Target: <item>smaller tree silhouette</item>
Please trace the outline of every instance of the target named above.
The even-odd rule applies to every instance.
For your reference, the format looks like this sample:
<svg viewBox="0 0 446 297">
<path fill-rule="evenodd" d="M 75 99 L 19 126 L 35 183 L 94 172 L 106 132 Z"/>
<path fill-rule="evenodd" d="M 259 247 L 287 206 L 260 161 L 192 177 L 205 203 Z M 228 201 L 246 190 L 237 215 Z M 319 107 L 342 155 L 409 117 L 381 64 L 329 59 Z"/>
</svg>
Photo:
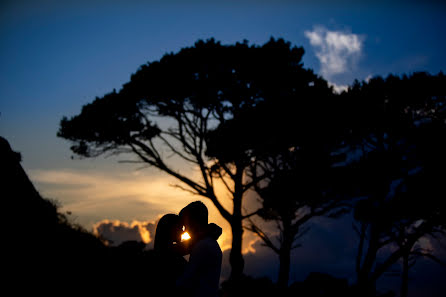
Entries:
<svg viewBox="0 0 446 297">
<path fill-rule="evenodd" d="M 234 159 L 243 152 L 249 151 L 252 158 L 249 164 L 248 178 L 252 181 L 262 207 L 257 214 L 264 220 L 275 222 L 279 233 L 277 241 L 260 229 L 251 218 L 246 228 L 258 235 L 266 246 L 278 254 L 280 263 L 278 282 L 282 287 L 288 286 L 291 252 L 297 245 L 296 240 L 304 234 L 309 221 L 315 217 L 324 215 L 329 216 L 338 216 L 347 204 L 333 190 L 337 176 L 332 167 L 337 158 L 330 153 L 339 148 L 343 133 L 341 122 L 333 120 L 337 117 L 334 96 L 325 81 L 309 72 L 296 83 L 296 92 L 286 100 L 278 100 L 261 102 L 218 127 L 212 134 L 208 153 L 212 155 L 220 155 Z M 234 139 L 238 145 L 231 145 Z"/>
<path fill-rule="evenodd" d="M 274 239 L 255 224 L 252 220 L 248 228 L 260 237 L 265 245 L 274 251 L 279 257 L 279 263 L 278 286 L 283 287 L 288 286 L 291 255 L 292 250 L 302 245 L 298 240 L 310 230 L 309 224 L 314 218 L 323 216 L 333 218 L 337 218 L 349 209 L 349 203 L 333 191 L 332 183 L 337 180 L 336 169 L 332 167 L 332 159 L 329 154 L 318 151 L 318 148 L 298 148 L 281 155 L 280 158 L 276 158 L 274 163 L 264 162 L 262 167 L 267 168 L 269 178 L 255 186 L 264 210 L 259 214 L 263 220 L 275 222 L 279 232 L 278 236 Z"/>
<path fill-rule="evenodd" d="M 351 196 L 361 198 L 355 207 L 354 217 L 357 223 L 355 228 L 360 237 L 356 262 L 357 282 L 362 294 L 374 294 L 375 282 L 387 270 L 401 259 L 407 262 L 408 256 L 416 252 L 414 248 L 419 239 L 425 236 L 444 233 L 444 209 L 438 201 L 444 199 L 446 193 L 443 186 L 444 174 L 440 169 L 445 165 L 446 132 L 445 109 L 446 81 L 444 75 L 431 76 L 425 73 L 417 73 L 409 77 L 374 78 L 368 83 L 357 83 L 342 96 L 348 110 L 350 110 L 351 134 L 349 140 L 352 152 L 359 156 L 356 160 L 347 162 L 350 173 L 346 186 Z M 377 264 L 377 256 L 388 247 L 393 247 L 392 252 L 385 255 L 385 260 Z M 403 282 L 403 295 L 407 294 L 407 281 L 408 265 L 405 264 Z"/>
</svg>

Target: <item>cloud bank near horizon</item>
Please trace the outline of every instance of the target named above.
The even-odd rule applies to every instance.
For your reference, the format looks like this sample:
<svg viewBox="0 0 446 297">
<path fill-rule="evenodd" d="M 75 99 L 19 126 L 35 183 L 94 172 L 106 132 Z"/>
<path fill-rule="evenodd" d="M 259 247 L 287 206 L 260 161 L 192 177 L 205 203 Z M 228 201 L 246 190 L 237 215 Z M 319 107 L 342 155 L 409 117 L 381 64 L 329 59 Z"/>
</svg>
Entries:
<svg viewBox="0 0 446 297">
<path fill-rule="evenodd" d="M 136 241 L 145 243 L 147 245 L 146 249 L 151 249 L 153 248 L 156 226 L 157 222 L 151 221 L 141 222 L 143 221 L 132 221 L 131 223 L 123 222 L 116 220 L 110 220 L 106 219 L 95 224 L 93 228 L 93 233 L 97 236 L 105 240 L 111 246 L 118 246 L 123 243 L 127 241 Z"/>
</svg>

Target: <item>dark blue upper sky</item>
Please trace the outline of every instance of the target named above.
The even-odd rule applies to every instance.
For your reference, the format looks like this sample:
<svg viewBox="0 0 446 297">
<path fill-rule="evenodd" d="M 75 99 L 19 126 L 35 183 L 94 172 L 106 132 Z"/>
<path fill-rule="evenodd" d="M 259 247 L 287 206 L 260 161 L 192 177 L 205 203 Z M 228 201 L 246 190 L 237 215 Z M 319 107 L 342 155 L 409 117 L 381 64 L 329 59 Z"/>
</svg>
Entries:
<svg viewBox="0 0 446 297">
<path fill-rule="evenodd" d="M 43 156 L 35 152 L 28 152 L 30 143 L 40 139 L 54 149 L 63 143 L 55 137 L 60 116 L 76 114 L 82 105 L 122 85 L 141 64 L 158 59 L 166 52 L 175 52 L 183 47 L 192 45 L 197 40 L 213 37 L 223 43 L 232 43 L 246 39 L 253 43 L 262 44 L 272 37 L 282 37 L 295 45 L 304 46 L 306 53 L 304 57 L 305 66 L 313 69 L 320 74 L 325 74 L 316 54 L 318 49 L 311 45 L 304 32 L 320 27 L 327 31 L 355 34 L 361 40 L 361 49 L 353 54 L 343 72 L 326 77 L 333 83 L 339 85 L 348 85 L 356 78 L 361 80 L 373 75 L 400 74 L 423 70 L 433 73 L 446 69 L 446 42 L 445 33 L 446 5 L 433 1 L 395 1 L 389 4 L 385 1 L 371 1 L 360 4 L 347 1 L 225 1 L 189 1 L 186 5 L 180 1 L 1 1 L 0 10 L 0 134 L 5 135 L 28 156 L 27 166 L 39 168 Z"/>
</svg>

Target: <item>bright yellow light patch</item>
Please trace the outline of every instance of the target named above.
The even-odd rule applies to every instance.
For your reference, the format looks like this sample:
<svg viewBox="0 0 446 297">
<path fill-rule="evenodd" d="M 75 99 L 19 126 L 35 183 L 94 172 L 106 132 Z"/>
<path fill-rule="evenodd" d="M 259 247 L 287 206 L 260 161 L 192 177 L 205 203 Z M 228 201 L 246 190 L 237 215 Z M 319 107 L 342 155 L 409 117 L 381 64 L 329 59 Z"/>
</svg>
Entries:
<svg viewBox="0 0 446 297">
<path fill-rule="evenodd" d="M 186 232 L 184 232 L 181 236 L 181 240 L 183 241 L 188 240 L 191 238 L 189 234 Z"/>
</svg>

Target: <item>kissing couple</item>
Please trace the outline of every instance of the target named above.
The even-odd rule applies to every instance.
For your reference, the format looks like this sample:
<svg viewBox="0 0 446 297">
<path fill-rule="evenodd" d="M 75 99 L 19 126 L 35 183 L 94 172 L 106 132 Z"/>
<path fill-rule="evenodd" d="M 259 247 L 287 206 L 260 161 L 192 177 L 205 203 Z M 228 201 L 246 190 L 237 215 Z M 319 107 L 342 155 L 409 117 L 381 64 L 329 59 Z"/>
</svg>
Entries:
<svg viewBox="0 0 446 297">
<path fill-rule="evenodd" d="M 178 215 L 174 214 L 167 214 L 162 217 L 157 224 L 154 243 L 154 249 L 157 266 L 154 282 L 155 286 L 161 290 L 163 296 L 179 296 L 179 295 L 191 297 L 214 297 L 218 295 L 222 258 L 222 252 L 217 241 L 222 232 L 221 228 L 215 224 L 208 224 L 208 208 L 200 201 L 195 201 L 183 208 Z M 181 238 L 185 231 L 190 235 L 190 239 Z M 183 256 L 190 255 L 188 262 Z"/>
</svg>

